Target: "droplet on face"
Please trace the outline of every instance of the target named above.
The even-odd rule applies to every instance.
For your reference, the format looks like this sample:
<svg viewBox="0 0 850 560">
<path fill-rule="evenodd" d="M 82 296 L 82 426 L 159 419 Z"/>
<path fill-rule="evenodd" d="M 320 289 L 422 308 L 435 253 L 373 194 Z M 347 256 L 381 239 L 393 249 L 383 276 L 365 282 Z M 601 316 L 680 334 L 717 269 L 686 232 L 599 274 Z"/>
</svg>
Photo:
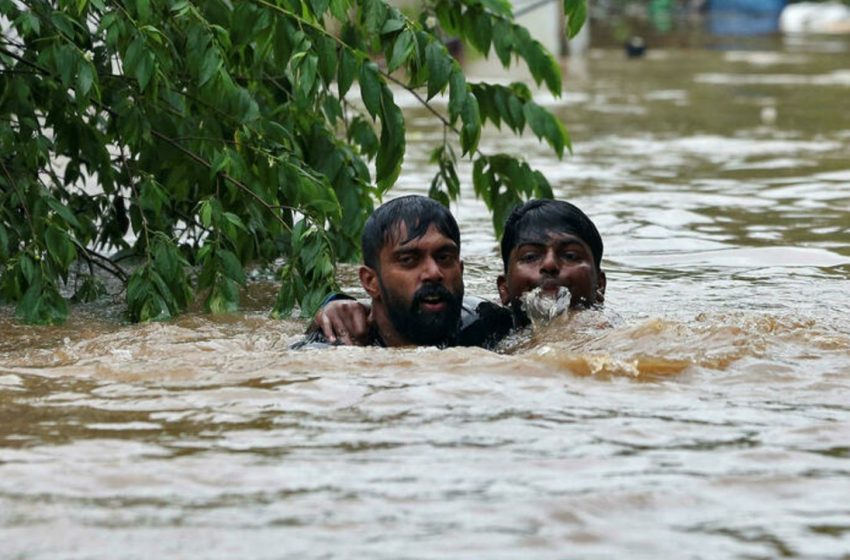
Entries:
<svg viewBox="0 0 850 560">
<path fill-rule="evenodd" d="M 522 295 L 521 300 L 523 309 L 535 327 L 539 325 L 546 324 L 569 308 L 571 298 L 571 294 L 568 288 L 561 286 L 554 296 L 550 293 L 546 293 L 539 287 Z"/>
</svg>

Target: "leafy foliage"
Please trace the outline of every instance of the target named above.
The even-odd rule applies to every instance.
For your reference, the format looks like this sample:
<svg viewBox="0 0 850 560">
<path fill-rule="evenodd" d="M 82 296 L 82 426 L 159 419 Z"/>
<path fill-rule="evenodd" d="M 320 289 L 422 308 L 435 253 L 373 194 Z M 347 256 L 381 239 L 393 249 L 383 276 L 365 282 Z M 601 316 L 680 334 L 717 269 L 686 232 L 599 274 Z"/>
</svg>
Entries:
<svg viewBox="0 0 850 560">
<path fill-rule="evenodd" d="M 397 181 L 405 154 L 405 118 L 394 99 L 394 88 L 405 88 L 429 106 L 446 131 L 445 140 L 431 155 L 438 168 L 429 193 L 446 204 L 458 196 L 457 151 L 474 161 L 474 190 L 492 210 L 497 231 L 510 207 L 526 196 L 552 196 L 546 179 L 509 154 L 482 154 L 478 149 L 482 126 L 488 121 L 521 134 L 527 127 L 561 157 L 570 140 L 561 122 L 534 102 L 527 86 L 469 83 L 441 38 L 459 37 L 486 55 L 493 49 L 503 65 L 523 59 L 538 84 L 559 95 L 562 80 L 556 60 L 514 20 L 507 0 L 435 0 L 414 20 L 383 0 L 29 0 L 0 0 L 0 196 L 0 298 L 16 303 L 19 317 L 33 323 L 61 323 L 69 311 L 63 292 L 76 263 L 89 263 L 89 274 L 77 275 L 73 300 L 91 300 L 104 292 L 93 271 L 96 266 L 119 278 L 125 287 L 128 315 L 132 321 L 163 320 L 183 311 L 198 294 L 210 313 L 236 311 L 248 264 L 279 263 L 281 287 L 273 313 L 285 317 L 297 304 L 309 315 L 335 285 L 335 263 L 358 258 L 359 234 L 374 205 Z M 571 34 L 585 19 L 586 0 L 564 0 Z M 446 109 L 432 107 L 434 96 L 448 93 Z"/>
</svg>

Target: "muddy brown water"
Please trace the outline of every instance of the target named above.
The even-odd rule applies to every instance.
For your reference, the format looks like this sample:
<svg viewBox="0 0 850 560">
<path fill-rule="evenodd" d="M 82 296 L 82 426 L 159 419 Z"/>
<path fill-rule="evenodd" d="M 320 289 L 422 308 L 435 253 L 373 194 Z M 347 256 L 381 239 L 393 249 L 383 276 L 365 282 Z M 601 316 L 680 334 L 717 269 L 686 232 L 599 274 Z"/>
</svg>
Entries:
<svg viewBox="0 0 850 560">
<path fill-rule="evenodd" d="M 616 50 L 593 50 L 584 61 L 565 61 L 565 96 L 541 99 L 568 122 L 575 153 L 559 162 L 534 140 L 488 130 L 483 148 L 522 153 L 546 174 L 558 194 L 589 212 L 604 235 L 608 291 L 605 311 L 574 314 L 513 343 L 510 354 L 464 349 L 289 351 L 304 323 L 267 319 L 275 286 L 257 280 L 247 292 L 245 313 L 220 318 L 191 313 L 169 323 L 128 326 L 110 301 L 79 307 L 66 325 L 46 328 L 19 325 L 7 307 L 0 314 L 0 554 L 3 558 L 452 558 L 775 557 L 848 558 L 850 548 L 850 41 L 837 37 L 773 42 L 754 50 L 708 49 L 652 50 L 644 60 L 627 60 Z M 494 298 L 499 263 L 487 213 L 468 186 L 455 212 L 462 224 L 467 291 Z M 408 107 L 411 142 L 398 193 L 423 192 L 430 181 L 426 154 L 441 133 L 411 100 L 398 96 Z M 482 76 L 505 78 L 480 62 L 470 70 Z M 341 279 L 355 293 L 353 267 L 342 267 Z"/>
</svg>

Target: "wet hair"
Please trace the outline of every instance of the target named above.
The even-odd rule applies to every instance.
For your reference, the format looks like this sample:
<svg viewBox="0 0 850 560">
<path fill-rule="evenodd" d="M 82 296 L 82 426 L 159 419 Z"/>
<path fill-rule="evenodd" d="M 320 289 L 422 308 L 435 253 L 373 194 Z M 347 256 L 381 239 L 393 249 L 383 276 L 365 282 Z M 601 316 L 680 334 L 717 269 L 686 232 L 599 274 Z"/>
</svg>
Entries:
<svg viewBox="0 0 850 560">
<path fill-rule="evenodd" d="M 456 243 L 460 249 L 460 235 L 457 223 L 447 208 L 434 200 L 418 195 L 409 195 L 394 199 L 378 207 L 367 220 L 361 236 L 361 245 L 364 263 L 368 267 L 378 270 L 380 249 L 388 243 L 396 242 L 401 232 L 401 224 L 405 226 L 407 238 L 400 243 L 405 243 L 423 236 L 432 225 L 442 234 Z"/>
<path fill-rule="evenodd" d="M 602 239 L 596 227 L 583 211 L 571 203 L 558 200 L 548 200 L 533 199 L 515 208 L 507 218 L 501 243 L 501 253 L 506 274 L 507 272 L 511 251 L 519 245 L 546 237 L 550 232 L 573 234 L 585 242 L 592 252 L 596 268 L 600 270 L 603 247 Z"/>
</svg>

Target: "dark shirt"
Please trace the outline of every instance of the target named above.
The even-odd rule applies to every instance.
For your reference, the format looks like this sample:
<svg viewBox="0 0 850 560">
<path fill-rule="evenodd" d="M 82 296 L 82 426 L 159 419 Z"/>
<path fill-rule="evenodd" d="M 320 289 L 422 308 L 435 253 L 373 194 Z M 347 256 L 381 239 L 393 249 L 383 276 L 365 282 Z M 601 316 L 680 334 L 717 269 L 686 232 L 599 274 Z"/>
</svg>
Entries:
<svg viewBox="0 0 850 560">
<path fill-rule="evenodd" d="M 461 313 L 460 327 L 453 346 L 476 346 L 492 350 L 514 327 L 513 314 L 508 308 L 497 304 L 485 299 L 473 296 L 465 296 Z"/>
<path fill-rule="evenodd" d="M 447 343 L 445 347 L 460 346 L 475 346 L 487 349 L 493 349 L 513 328 L 513 316 L 509 309 L 479 297 L 471 296 L 466 296 L 463 301 L 458 331 Z M 304 339 L 292 345 L 291 349 L 320 348 L 325 348 L 332 345 L 324 335 L 321 328 L 313 327 L 305 335 Z M 384 342 L 375 328 L 370 333 L 368 345 L 384 347 Z"/>
</svg>

